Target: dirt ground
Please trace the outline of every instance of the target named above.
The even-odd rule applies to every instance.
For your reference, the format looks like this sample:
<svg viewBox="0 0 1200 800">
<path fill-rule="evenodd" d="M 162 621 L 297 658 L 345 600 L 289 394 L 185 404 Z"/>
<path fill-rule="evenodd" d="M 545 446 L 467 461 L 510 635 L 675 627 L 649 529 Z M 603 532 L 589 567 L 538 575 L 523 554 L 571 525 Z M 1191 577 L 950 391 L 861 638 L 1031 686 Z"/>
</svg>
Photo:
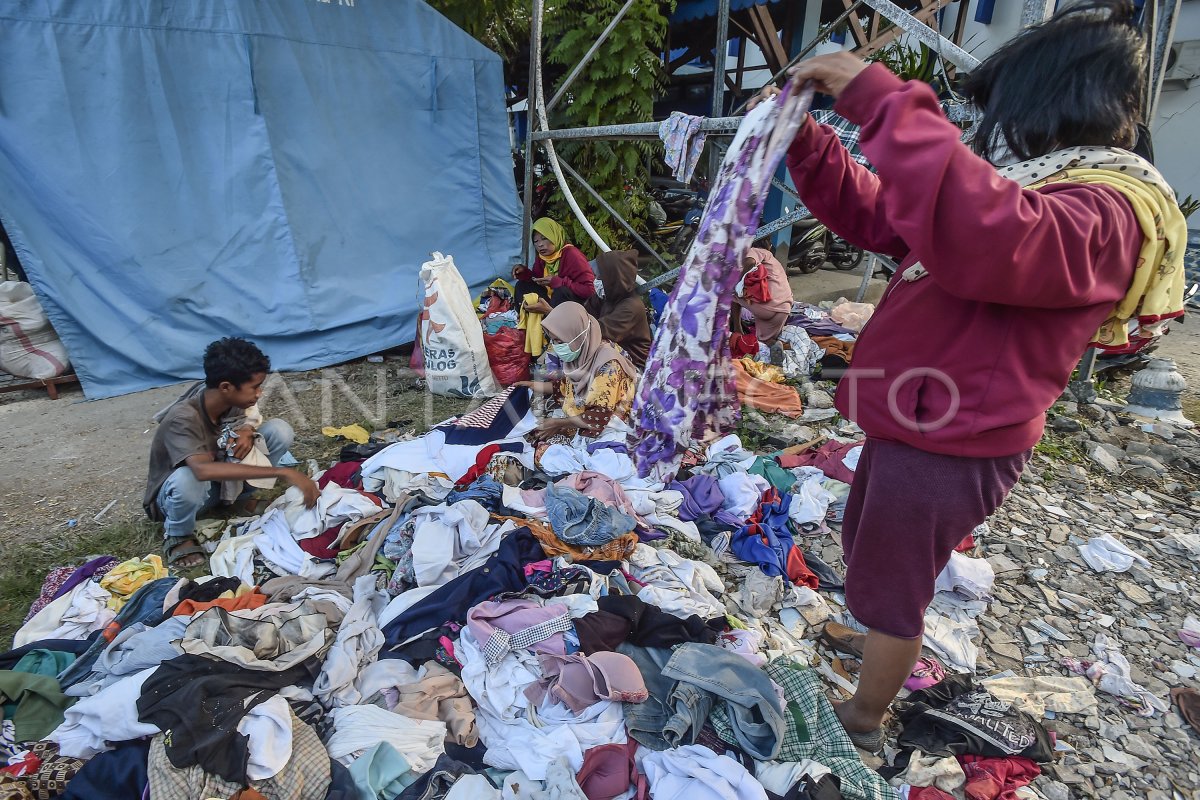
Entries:
<svg viewBox="0 0 1200 800">
<path fill-rule="evenodd" d="M 0 555 L 26 541 L 57 541 L 80 532 L 143 518 L 141 503 L 154 413 L 178 397 L 186 383 L 88 403 L 77 388 L 65 389 L 56 402 L 35 391 L 0 395 Z M 420 431 L 467 408 L 465 401 L 432 397 L 423 391 L 403 356 L 390 356 L 381 364 L 361 360 L 329 369 L 273 375 L 266 385 L 262 406 L 266 415 L 286 418 L 297 431 L 293 454 L 303 462 L 312 457 L 326 463 L 336 457 L 341 444 L 321 435 L 321 427 L 365 423 L 371 428 L 393 427 Z M 1185 406 L 1192 418 L 1200 422 L 1200 317 L 1194 317 L 1163 340 L 1157 353 L 1174 358 L 1190 384 Z M 796 296 L 814 301 L 854 295 L 861 274 L 825 271 L 792 279 Z M 876 300 L 884 283 L 875 279 L 865 299 Z M 1127 379 L 1112 382 L 1118 391 L 1127 387 Z"/>
<path fill-rule="evenodd" d="M 56 540 L 121 522 L 141 519 L 149 447 L 153 434 L 152 415 L 175 399 L 189 385 L 185 383 L 104 400 L 84 401 L 78 387 L 65 391 L 53 402 L 42 392 L 0 394 L 0 552 L 6 553 L 23 542 Z M 421 430 L 468 408 L 467 401 L 433 397 L 424 392 L 403 358 L 376 364 L 362 360 L 324 370 L 273 374 L 266 385 L 261 406 L 266 416 L 287 419 L 297 432 L 292 452 L 302 463 L 317 457 L 325 467 L 344 443 L 322 436 L 321 427 L 362 423 L 372 430 L 397 425 L 403 430 Z"/>
</svg>

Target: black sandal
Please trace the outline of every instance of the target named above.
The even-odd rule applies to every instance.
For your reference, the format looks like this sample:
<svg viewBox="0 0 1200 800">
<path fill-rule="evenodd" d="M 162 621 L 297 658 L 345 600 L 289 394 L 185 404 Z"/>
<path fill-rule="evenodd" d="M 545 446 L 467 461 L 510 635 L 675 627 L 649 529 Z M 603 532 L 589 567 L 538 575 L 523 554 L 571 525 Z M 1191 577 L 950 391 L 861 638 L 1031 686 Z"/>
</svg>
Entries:
<svg viewBox="0 0 1200 800">
<path fill-rule="evenodd" d="M 163 554 L 170 568 L 188 570 L 204 566 L 207 561 L 207 554 L 199 545 L 193 535 L 164 537 Z M 194 563 L 181 564 L 191 556 L 200 556 L 200 560 Z"/>
</svg>

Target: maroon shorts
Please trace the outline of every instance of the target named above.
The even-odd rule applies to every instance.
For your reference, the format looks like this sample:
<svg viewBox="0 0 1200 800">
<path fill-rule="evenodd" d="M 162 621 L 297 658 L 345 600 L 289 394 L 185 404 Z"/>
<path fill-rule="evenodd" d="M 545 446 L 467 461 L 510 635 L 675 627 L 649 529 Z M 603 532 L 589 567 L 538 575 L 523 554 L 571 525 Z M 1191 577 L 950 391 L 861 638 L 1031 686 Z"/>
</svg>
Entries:
<svg viewBox="0 0 1200 800">
<path fill-rule="evenodd" d="M 936 579 L 958 544 L 999 507 L 1019 477 L 1032 451 L 1010 456 L 987 458 L 957 457 L 926 452 L 898 442 L 868 438 L 860 457 L 848 499 L 841 532 L 846 566 L 845 590 L 848 608 L 857 620 L 867 627 L 902 639 L 922 636 L 924 612 L 933 597 Z"/>
</svg>

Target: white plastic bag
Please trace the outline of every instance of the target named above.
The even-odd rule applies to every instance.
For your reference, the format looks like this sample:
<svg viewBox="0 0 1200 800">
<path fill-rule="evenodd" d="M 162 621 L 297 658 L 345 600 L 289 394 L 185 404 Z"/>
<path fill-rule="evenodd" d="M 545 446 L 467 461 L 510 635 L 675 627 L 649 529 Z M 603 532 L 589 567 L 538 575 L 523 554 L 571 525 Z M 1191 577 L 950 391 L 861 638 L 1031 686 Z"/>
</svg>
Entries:
<svg viewBox="0 0 1200 800">
<path fill-rule="evenodd" d="M 499 390 L 490 368 L 481 326 L 474 310 L 468 288 L 456 267 L 452 257 L 435 251 L 431 260 L 422 265 L 420 276 L 424 295 L 423 308 L 420 313 L 418 327 L 428 389 L 435 394 L 462 397 L 496 394 Z"/>
<path fill-rule="evenodd" d="M 16 281 L 0 282 L 0 369 L 17 376 L 41 380 L 56 377 L 66 373 L 69 363 L 67 353 L 28 283 Z"/>
</svg>

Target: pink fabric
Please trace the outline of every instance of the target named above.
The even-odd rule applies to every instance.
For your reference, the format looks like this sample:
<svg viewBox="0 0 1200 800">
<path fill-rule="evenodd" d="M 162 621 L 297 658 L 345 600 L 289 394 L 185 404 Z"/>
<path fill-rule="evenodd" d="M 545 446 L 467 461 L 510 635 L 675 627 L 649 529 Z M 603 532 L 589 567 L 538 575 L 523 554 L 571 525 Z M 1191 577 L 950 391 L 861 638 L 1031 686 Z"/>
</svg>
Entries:
<svg viewBox="0 0 1200 800">
<path fill-rule="evenodd" d="M 836 111 L 861 128 L 860 147 L 878 174 L 857 164 L 832 130 L 809 120 L 795 138 L 786 161 L 804 205 L 850 243 L 896 258 L 901 263 L 884 297 L 855 345 L 853 364 L 839 384 L 836 401 L 839 412 L 858 423 L 870 437 L 895 440 L 926 451 L 954 456 L 1001 457 L 1029 450 L 1042 436 L 1045 412 L 1058 397 L 1092 336 L 1129 287 L 1143 235 L 1127 199 L 1110 187 L 1062 182 L 1031 191 L 1004 177 L 960 142 L 961 131 L 947 120 L 931 87 L 920 81 L 903 82 L 876 63 L 859 74 L 838 97 Z M 903 271 L 918 260 L 930 273 L 923 280 L 904 281 Z M 1047 159 L 1047 175 L 1056 166 Z"/>
<path fill-rule="evenodd" d="M 496 601 L 485 601 L 476 605 L 468 612 L 467 625 L 476 642 L 484 648 L 497 631 L 512 635 L 539 624 L 569 614 L 567 607 L 562 605 L 543 605 L 533 600 L 511 599 Z M 529 649 L 538 653 L 565 655 L 565 641 L 562 633 L 557 633 L 533 645 Z"/>
<path fill-rule="evenodd" d="M 545 560 L 526 564 L 524 568 L 525 575 L 528 579 L 534 572 L 551 572 L 553 567 L 553 562 L 550 560 Z"/>
<path fill-rule="evenodd" d="M 636 789 L 635 800 L 649 800 L 649 785 L 646 776 L 638 771 L 635 759 L 637 744 L 631 737 L 626 744 L 609 744 L 596 746 L 585 753 L 582 766 L 576 776 L 576 780 L 588 800 L 609 800 L 625 793 L 632 784 Z"/>
<path fill-rule="evenodd" d="M 930 687 L 938 683 L 946 677 L 945 667 L 936 658 L 928 657 L 922 657 L 917 662 L 910 676 L 904 683 L 904 688 L 911 692 L 922 690 Z"/>
<path fill-rule="evenodd" d="M 627 656 L 613 652 L 597 652 L 590 656 L 578 655 L 538 655 L 543 672 L 543 677 L 525 689 L 525 695 L 533 703 L 540 704 L 547 696 L 562 703 L 576 715 L 602 700 L 611 700 L 630 703 L 644 702 L 648 697 L 648 692 L 638 666 Z"/>
<path fill-rule="evenodd" d="M 795 455 L 778 456 L 778 463 L 786 469 L 804 466 L 815 466 L 829 477 L 851 485 L 854 479 L 854 471 L 845 466 L 843 462 L 850 450 L 862 446 L 864 442 L 843 443 L 830 440 L 815 450 Z"/>
<path fill-rule="evenodd" d="M 770 251 L 760 248 L 750 248 L 746 256 L 753 259 L 758 263 L 757 271 L 763 275 L 769 297 L 765 302 L 746 298 L 745 304 L 755 318 L 755 333 L 759 341 L 770 342 L 777 338 L 786 324 L 793 304 L 793 292 L 783 267 Z"/>
</svg>

